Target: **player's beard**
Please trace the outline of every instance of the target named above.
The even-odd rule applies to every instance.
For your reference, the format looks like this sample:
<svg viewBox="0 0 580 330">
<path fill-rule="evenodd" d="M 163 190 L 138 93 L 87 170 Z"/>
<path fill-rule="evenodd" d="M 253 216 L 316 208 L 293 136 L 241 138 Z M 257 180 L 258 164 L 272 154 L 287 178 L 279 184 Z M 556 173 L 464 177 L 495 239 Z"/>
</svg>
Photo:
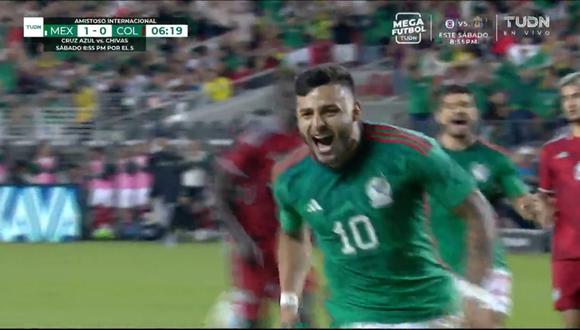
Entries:
<svg viewBox="0 0 580 330">
<path fill-rule="evenodd" d="M 580 124 L 580 110 L 578 106 L 570 106 L 569 108 L 565 107 L 564 112 L 565 118 L 568 124 Z"/>
<path fill-rule="evenodd" d="M 445 129 L 445 133 L 455 139 L 459 140 L 468 139 L 471 134 L 471 132 L 470 128 L 458 129 L 456 130 L 452 128 L 449 127 Z"/>
<path fill-rule="evenodd" d="M 459 145 L 462 145 L 466 147 L 472 144 L 475 139 L 475 133 L 470 129 L 462 129 L 462 130 L 454 132 L 453 130 L 447 130 L 445 134 L 446 134 L 456 141 Z"/>
<path fill-rule="evenodd" d="M 580 116 L 573 118 L 566 118 L 567 123 L 570 125 L 576 125 L 580 126 Z"/>
<path fill-rule="evenodd" d="M 314 154 L 317 161 L 327 166 L 334 168 L 338 168 L 342 166 L 352 158 L 352 155 L 355 151 L 357 145 L 357 141 L 353 139 L 353 129 L 338 129 L 333 132 L 333 142 L 332 140 L 330 155 L 320 155 L 318 152 L 318 147 L 315 141 L 310 137 L 304 139 L 313 154 Z"/>
<path fill-rule="evenodd" d="M 467 139 L 467 138 L 469 134 L 466 132 L 455 132 L 451 131 L 446 134 L 450 135 L 453 138 L 458 140 L 462 140 Z"/>
<path fill-rule="evenodd" d="M 337 144 L 333 146 L 334 164 L 330 165 L 335 168 L 338 168 L 343 166 L 351 160 L 355 155 L 360 144 L 361 125 L 356 121 L 351 128 L 346 129 L 338 130 L 335 135 L 335 140 L 337 140 L 332 142 Z"/>
</svg>

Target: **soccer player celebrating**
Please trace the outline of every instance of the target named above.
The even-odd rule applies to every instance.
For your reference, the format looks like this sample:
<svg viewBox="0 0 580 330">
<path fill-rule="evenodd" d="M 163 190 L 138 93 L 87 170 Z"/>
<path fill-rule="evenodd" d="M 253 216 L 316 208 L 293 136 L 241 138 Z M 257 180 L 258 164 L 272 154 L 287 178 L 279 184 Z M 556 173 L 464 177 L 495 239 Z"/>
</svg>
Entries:
<svg viewBox="0 0 580 330">
<path fill-rule="evenodd" d="M 216 175 L 216 201 L 220 219 L 233 240 L 234 246 L 232 268 L 234 287 L 241 293 L 233 303 L 239 324 L 229 325 L 233 327 L 253 328 L 266 326 L 263 307 L 268 299 L 277 299 L 280 294 L 276 256 L 277 234 L 279 224 L 276 218 L 276 209 L 270 186 L 270 177 L 275 161 L 302 143 L 300 136 L 295 129 L 294 108 L 286 109 L 282 108 L 274 115 L 259 110 L 257 120 L 244 130 L 232 148 L 218 159 L 218 167 Z M 313 306 L 302 308 L 301 319 L 304 325 L 311 325 Z M 309 302 L 313 302 L 313 295 L 308 295 Z"/>
<path fill-rule="evenodd" d="M 312 232 L 322 252 L 329 291 L 327 306 L 333 325 L 341 327 L 401 327 L 406 328 L 455 326 L 459 320 L 460 302 L 451 273 L 439 263 L 424 223 L 424 198 L 427 193 L 450 209 L 466 222 L 470 232 L 466 278 L 475 285 L 481 285 L 491 269 L 494 212 L 469 175 L 447 156 L 434 140 L 419 133 L 389 125 L 376 125 L 362 122 L 362 109 L 354 94 L 354 84 L 350 73 L 339 65 L 324 65 L 302 72 L 295 81 L 298 127 L 307 145 L 298 149 L 274 167 L 273 186 L 281 224 L 278 255 L 281 291 L 281 326 L 289 327 L 295 325 L 303 284 L 309 267 L 310 246 L 307 233 Z M 469 298 L 466 302 L 469 311 L 477 309 Z"/>
<path fill-rule="evenodd" d="M 436 113 L 436 119 L 442 128 L 437 139 L 444 151 L 475 179 L 479 189 L 491 204 L 495 205 L 503 198 L 509 199 L 513 207 L 524 218 L 535 221 L 537 213 L 535 197 L 529 193 L 526 185 L 518 175 L 517 170 L 511 160 L 501 148 L 479 139 L 474 129 L 478 120 L 478 112 L 473 94 L 465 87 L 457 85 L 449 85 L 442 90 L 439 107 Z M 467 241 L 465 223 L 457 219 L 455 215 L 435 198 L 429 198 L 430 220 L 433 232 L 443 260 L 460 278 L 465 275 L 467 259 L 466 251 Z M 504 318 L 509 315 L 511 304 L 511 274 L 508 269 L 502 244 L 498 237 L 494 245 L 494 254 L 493 271 L 483 283 L 484 289 L 491 293 L 486 302 L 489 306 L 480 312 L 482 319 L 490 323 L 484 325 L 502 327 Z M 479 294 L 474 292 L 464 292 L 464 294 Z"/>
<path fill-rule="evenodd" d="M 540 159 L 540 183 L 539 187 L 542 210 L 541 222 L 545 225 L 550 225 L 554 223 L 552 246 L 552 273 L 553 295 L 556 310 L 562 312 L 564 322 L 567 328 L 580 328 L 580 209 L 578 208 L 580 192 L 580 71 L 562 78 L 560 85 L 560 92 L 562 107 L 570 128 L 569 134 L 548 142 L 542 147 Z"/>
</svg>

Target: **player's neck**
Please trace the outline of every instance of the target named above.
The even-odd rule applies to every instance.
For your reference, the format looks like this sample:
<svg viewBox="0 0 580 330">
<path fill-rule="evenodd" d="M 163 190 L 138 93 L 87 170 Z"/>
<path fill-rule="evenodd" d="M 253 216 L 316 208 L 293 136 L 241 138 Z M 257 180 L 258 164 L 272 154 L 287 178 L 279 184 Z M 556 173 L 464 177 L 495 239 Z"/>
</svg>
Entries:
<svg viewBox="0 0 580 330">
<path fill-rule="evenodd" d="M 572 123 L 571 126 L 571 133 L 573 137 L 580 137 L 580 123 Z"/>
<path fill-rule="evenodd" d="M 464 137 L 455 137 L 448 134 L 441 134 L 438 139 L 439 143 L 445 148 L 451 150 L 457 150 L 457 151 L 466 149 L 475 143 L 477 138 L 474 134 L 469 134 Z"/>
</svg>

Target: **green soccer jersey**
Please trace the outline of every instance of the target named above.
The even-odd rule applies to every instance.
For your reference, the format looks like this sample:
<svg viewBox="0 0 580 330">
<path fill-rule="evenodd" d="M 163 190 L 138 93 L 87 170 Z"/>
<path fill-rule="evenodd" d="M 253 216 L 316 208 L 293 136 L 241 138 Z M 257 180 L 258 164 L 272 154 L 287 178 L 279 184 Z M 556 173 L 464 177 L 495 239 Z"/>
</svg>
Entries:
<svg viewBox="0 0 580 330">
<path fill-rule="evenodd" d="M 334 170 L 313 160 L 306 147 L 276 166 L 273 186 L 282 230 L 293 234 L 307 224 L 323 254 L 329 292 L 327 308 L 336 326 L 357 322 L 403 323 L 427 320 L 456 312 L 459 304 L 450 272 L 436 258 L 437 253 L 428 234 L 428 225 L 425 221 L 425 197 L 427 192 L 448 208 L 456 208 L 476 187 L 471 177 L 449 158 L 434 140 L 418 133 L 393 126 L 364 124 L 362 141 L 356 156 L 340 170 Z"/>
<path fill-rule="evenodd" d="M 479 189 L 492 205 L 504 197 L 513 198 L 524 195 L 527 191 L 527 187 L 520 178 L 515 167 L 510 159 L 505 155 L 486 143 L 479 141 L 466 149 L 459 151 L 444 149 L 452 159 L 456 162 L 465 170 L 470 173 L 477 183 Z M 466 236 L 467 224 L 456 216 L 434 198 L 430 198 L 431 222 L 433 232 L 443 260 L 454 272 L 460 275 L 465 275 L 467 262 L 466 258 L 467 248 Z M 494 268 L 507 268 L 504 248 L 499 237 L 494 244 Z"/>
</svg>

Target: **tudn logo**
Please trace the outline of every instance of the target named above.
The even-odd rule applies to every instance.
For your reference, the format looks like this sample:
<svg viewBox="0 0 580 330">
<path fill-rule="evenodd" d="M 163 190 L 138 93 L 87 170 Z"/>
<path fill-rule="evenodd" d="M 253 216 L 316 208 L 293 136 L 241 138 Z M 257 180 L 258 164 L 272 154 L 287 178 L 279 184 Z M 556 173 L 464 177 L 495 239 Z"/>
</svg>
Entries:
<svg viewBox="0 0 580 330">
<path fill-rule="evenodd" d="M 533 16 L 505 16 L 504 19 L 506 22 L 508 28 L 514 27 L 515 22 L 515 27 L 522 28 L 550 28 L 550 18 L 542 16 L 537 17 Z"/>
<path fill-rule="evenodd" d="M 503 35 L 508 35 L 516 37 L 539 36 L 550 36 L 550 17 L 546 16 L 504 16 L 501 30 L 503 30 Z"/>
<path fill-rule="evenodd" d="M 420 13 L 414 12 L 404 12 L 396 14 L 395 19 L 393 26 L 392 35 L 395 36 L 395 41 L 399 44 L 419 44 L 421 41 L 421 33 L 426 32 L 425 25 Z"/>
</svg>

